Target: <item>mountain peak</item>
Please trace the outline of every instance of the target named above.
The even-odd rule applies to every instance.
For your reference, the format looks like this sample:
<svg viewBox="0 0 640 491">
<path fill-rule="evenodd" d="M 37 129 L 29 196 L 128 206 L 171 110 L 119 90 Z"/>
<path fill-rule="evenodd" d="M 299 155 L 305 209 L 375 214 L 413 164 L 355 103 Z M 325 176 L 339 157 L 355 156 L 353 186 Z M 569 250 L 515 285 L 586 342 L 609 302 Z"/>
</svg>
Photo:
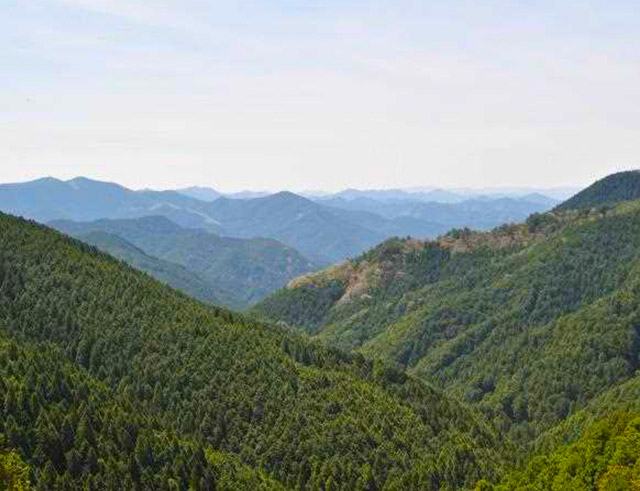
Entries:
<svg viewBox="0 0 640 491">
<path fill-rule="evenodd" d="M 281 191 L 268 196 L 261 199 L 266 199 L 283 201 L 296 202 L 312 202 L 304 197 L 289 191 Z"/>
<path fill-rule="evenodd" d="M 555 210 L 586 209 L 607 205 L 611 205 L 625 201 L 640 199 L 640 170 L 631 170 L 616 173 L 605 177 L 597 181 L 558 206 Z"/>
<path fill-rule="evenodd" d="M 184 188 L 174 190 L 180 194 L 185 195 L 189 197 L 209 202 L 217 199 L 222 196 L 220 192 L 212 188 L 203 186 L 192 186 Z"/>
</svg>

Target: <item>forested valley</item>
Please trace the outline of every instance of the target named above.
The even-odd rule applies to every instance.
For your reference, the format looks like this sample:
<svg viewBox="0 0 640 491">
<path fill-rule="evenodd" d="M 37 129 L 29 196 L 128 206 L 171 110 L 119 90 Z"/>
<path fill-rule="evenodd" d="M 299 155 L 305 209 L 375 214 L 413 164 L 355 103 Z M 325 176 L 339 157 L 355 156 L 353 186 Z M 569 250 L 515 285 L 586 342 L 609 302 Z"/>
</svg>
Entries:
<svg viewBox="0 0 640 491">
<path fill-rule="evenodd" d="M 524 224 L 502 226 L 490 232 L 453 231 L 433 241 L 393 238 L 354 260 L 297 279 L 244 315 L 194 300 L 93 247 L 40 224 L 0 213 L 0 486 L 9 489 L 243 489 L 395 490 L 640 489 L 640 202 L 633 175 L 614 176 L 617 195 L 607 179 L 574 199 L 580 207 L 561 206 L 552 212 L 532 215 Z"/>
</svg>

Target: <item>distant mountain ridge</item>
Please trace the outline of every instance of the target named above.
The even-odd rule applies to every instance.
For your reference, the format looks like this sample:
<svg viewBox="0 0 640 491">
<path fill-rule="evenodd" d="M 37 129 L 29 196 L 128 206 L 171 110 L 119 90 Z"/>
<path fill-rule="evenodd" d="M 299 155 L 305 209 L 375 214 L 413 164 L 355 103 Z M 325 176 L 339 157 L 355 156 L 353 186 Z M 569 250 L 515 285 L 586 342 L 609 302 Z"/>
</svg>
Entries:
<svg viewBox="0 0 640 491">
<path fill-rule="evenodd" d="M 211 203 L 209 210 L 211 216 L 218 221 L 229 236 L 244 237 L 259 236 L 272 237 L 294 247 L 317 262 L 329 264 L 357 254 L 388 236 L 381 228 L 387 220 L 378 216 L 371 217 L 374 221 L 373 227 L 362 224 L 360 218 L 347 211 L 338 210 L 327 207 L 290 192 L 281 192 L 265 197 L 246 200 L 238 200 L 222 198 Z"/>
<path fill-rule="evenodd" d="M 556 203 L 539 196 L 530 198 L 485 198 L 454 203 L 425 202 L 408 199 L 415 194 L 395 190 L 374 192 L 375 197 L 381 194 L 387 197 L 383 201 L 365 196 L 367 192 L 355 192 L 360 197 L 309 199 L 290 192 L 283 192 L 257 197 L 255 193 L 240 193 L 242 198 L 218 197 L 218 192 L 209 188 L 196 187 L 175 191 L 131 190 L 117 184 L 79 178 L 63 181 L 51 177 L 24 183 L 0 185 L 0 210 L 44 222 L 55 220 L 91 221 L 104 218 L 113 219 L 139 218 L 146 216 L 163 216 L 185 228 L 199 228 L 224 236 L 243 238 L 272 238 L 296 249 L 315 262 L 326 265 L 352 257 L 392 236 L 434 237 L 454 227 L 487 229 L 507 221 L 520 221 L 533 212 L 544 211 Z"/>
<path fill-rule="evenodd" d="M 422 202 L 402 200 L 391 200 L 382 202 L 369 198 L 358 198 L 346 200 L 340 198 L 323 200 L 323 204 L 336 208 L 354 211 L 364 211 L 382 216 L 390 220 L 413 220 L 415 224 L 423 224 L 423 229 L 430 233 L 409 233 L 396 235 L 410 235 L 414 237 L 433 237 L 446 232 L 453 228 L 470 228 L 478 230 L 487 230 L 504 223 L 514 223 L 521 222 L 533 213 L 548 210 L 558 202 L 543 196 L 534 196 L 519 199 L 511 198 L 475 198 L 456 203 Z M 424 227 L 428 223 L 430 228 Z"/>
<path fill-rule="evenodd" d="M 207 187 L 195 186 L 174 190 L 181 194 L 203 201 L 213 201 L 218 198 L 222 196 L 222 194 L 212 188 Z"/>
<path fill-rule="evenodd" d="M 117 184 L 79 177 L 67 181 L 51 178 L 45 178 L 23 183 L 0 185 L 0 210 L 44 223 L 52 220 L 61 219 L 88 221 L 104 218 L 135 218 L 151 215 L 163 215 L 183 227 L 199 227 L 216 232 L 220 232 L 220 227 L 205 211 L 207 203 L 183 195 L 173 191 L 134 191 Z"/>
<path fill-rule="evenodd" d="M 221 237 L 200 229 L 185 229 L 161 216 L 149 216 L 136 219 L 108 220 L 104 219 L 91 222 L 53 221 L 48 223 L 58 230 L 93 244 L 168 283 L 198 298 L 209 295 L 225 305 L 237 308 L 244 308 L 284 285 L 291 279 L 318 268 L 295 250 L 273 239 L 245 239 Z M 101 240 L 96 242 L 95 232 L 119 238 L 133 245 L 145 254 L 157 260 L 153 263 L 149 257 L 142 258 L 130 250 L 123 251 L 122 244 Z M 177 267 L 183 268 L 183 272 L 175 271 Z M 192 278 L 183 278 L 188 272 Z"/>
</svg>

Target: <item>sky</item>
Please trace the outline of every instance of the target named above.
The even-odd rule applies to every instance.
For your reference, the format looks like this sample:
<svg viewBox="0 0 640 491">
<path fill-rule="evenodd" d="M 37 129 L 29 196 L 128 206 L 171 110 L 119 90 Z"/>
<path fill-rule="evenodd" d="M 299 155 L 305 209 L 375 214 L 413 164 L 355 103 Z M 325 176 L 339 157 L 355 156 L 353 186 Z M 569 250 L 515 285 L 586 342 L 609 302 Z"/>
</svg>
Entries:
<svg viewBox="0 0 640 491">
<path fill-rule="evenodd" d="M 306 0 L 256 1 L 167 0 L 2 0 L 0 8 L 0 182 L 21 181 L 49 175 L 65 179 L 80 175 L 113 181 L 135 188 L 168 188 L 192 185 L 211 186 L 224 191 L 246 189 L 337 190 L 346 188 L 552 186 L 583 185 L 614 171 L 640 167 L 640 12 L 636 0 L 582 1 L 411 1 Z"/>
</svg>

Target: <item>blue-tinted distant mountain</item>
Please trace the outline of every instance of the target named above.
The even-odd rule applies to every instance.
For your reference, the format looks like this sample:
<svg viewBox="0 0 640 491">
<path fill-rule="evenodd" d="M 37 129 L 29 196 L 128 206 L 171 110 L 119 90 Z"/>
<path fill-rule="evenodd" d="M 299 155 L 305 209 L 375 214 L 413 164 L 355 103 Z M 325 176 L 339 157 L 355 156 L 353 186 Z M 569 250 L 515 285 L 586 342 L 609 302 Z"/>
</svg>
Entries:
<svg viewBox="0 0 640 491">
<path fill-rule="evenodd" d="M 475 198 L 482 196 L 497 198 L 509 197 L 510 198 L 522 198 L 533 194 L 542 195 L 558 201 L 563 201 L 581 190 L 581 187 L 564 186 L 562 187 L 551 187 L 547 188 L 531 187 L 498 187 L 476 188 L 452 188 L 451 191 L 468 199 Z"/>
<path fill-rule="evenodd" d="M 196 186 L 187 187 L 187 188 L 177 189 L 175 191 L 186 196 L 204 201 L 213 201 L 223 195 L 213 188 Z"/>
<path fill-rule="evenodd" d="M 258 198 L 232 199 L 224 197 L 209 203 L 174 191 L 134 191 L 119 185 L 82 178 L 66 181 L 50 178 L 25 183 L 0 185 L 0 210 L 44 222 L 55 220 L 90 221 L 101 219 L 124 219 L 148 216 L 163 216 L 182 227 L 199 228 L 225 236 L 241 238 L 269 238 L 278 240 L 302 252 L 305 256 L 323 264 L 335 262 L 358 254 L 389 236 L 413 234 L 429 236 L 439 231 L 429 224 L 413 223 L 404 226 L 402 221 L 391 221 L 380 216 L 356 214 L 319 204 L 289 192 L 284 192 Z"/>
<path fill-rule="evenodd" d="M 222 193 L 212 188 L 196 186 L 178 189 L 174 191 L 189 197 L 201 200 L 201 201 L 210 202 L 221 197 L 225 197 L 233 199 L 250 199 L 262 197 L 270 195 L 271 193 L 264 191 L 255 191 L 247 190 L 229 193 Z"/>
<path fill-rule="evenodd" d="M 532 203 L 540 204 L 549 208 L 550 208 L 558 204 L 559 200 L 553 198 L 543 194 L 539 193 L 532 193 L 525 195 L 518 198 L 512 198 Z"/>
<path fill-rule="evenodd" d="M 317 262 L 330 263 L 352 256 L 378 242 L 384 234 L 361 225 L 349 218 L 349 214 L 339 210 L 335 210 L 289 192 L 281 192 L 265 197 L 245 200 L 221 198 L 210 204 L 208 212 L 219 223 L 227 235 L 235 237 L 269 237 L 274 238 L 293 247 Z"/>
<path fill-rule="evenodd" d="M 417 201 L 454 203 L 466 200 L 465 196 L 442 189 L 435 189 L 424 191 L 411 191 L 400 189 L 378 190 L 366 190 L 348 189 L 337 193 L 317 196 L 314 199 L 320 202 L 325 200 L 338 199 L 350 200 L 361 199 L 373 199 L 377 201 Z"/>
<path fill-rule="evenodd" d="M 49 178 L 22 183 L 0 185 L 0 210 L 9 213 L 44 222 L 57 219 L 88 221 L 104 218 L 133 218 L 151 215 L 162 215 L 183 226 L 190 227 L 201 227 L 218 233 L 221 229 L 215 221 L 204 213 L 207 203 L 183 195 L 173 191 L 134 191 L 117 184 L 93 180 L 81 177 L 65 181 Z"/>
<path fill-rule="evenodd" d="M 555 205 L 554 201 L 538 195 L 521 198 L 505 198 L 483 197 L 452 203 L 428 201 L 424 199 L 455 200 L 461 197 L 455 193 L 434 189 L 412 191 L 398 190 L 367 191 L 349 190 L 338 196 L 319 197 L 313 200 L 288 192 L 253 198 L 247 193 L 230 198 L 225 196 L 208 202 L 173 191 L 134 191 L 119 185 L 82 178 L 65 181 L 47 178 L 25 183 L 0 185 L 0 210 L 45 222 L 58 219 L 91 221 L 103 218 L 114 219 L 138 218 L 151 215 L 162 216 L 183 227 L 204 229 L 217 235 L 241 238 L 272 238 L 292 247 L 317 264 L 334 263 L 354 256 L 392 236 L 412 236 L 418 238 L 432 238 L 454 227 L 467 227 L 475 229 L 488 229 L 506 222 L 521 221 L 531 213 L 543 211 Z"/>
<path fill-rule="evenodd" d="M 507 187 L 481 188 L 453 188 L 449 189 L 437 188 L 418 188 L 388 189 L 377 189 L 367 190 L 349 189 L 335 193 L 311 192 L 302 195 L 319 202 L 338 198 L 349 200 L 366 198 L 378 201 L 414 201 L 448 203 L 458 203 L 472 199 L 496 199 L 503 198 L 524 199 L 537 202 L 543 199 L 545 203 L 556 204 L 578 192 L 580 188 L 566 187 L 547 188 Z"/>
<path fill-rule="evenodd" d="M 481 230 L 486 230 L 505 223 L 522 221 L 527 218 L 530 214 L 548 210 L 558 202 L 544 197 L 535 197 L 531 199 L 519 198 L 490 198 L 486 197 L 468 200 L 458 203 L 448 203 L 409 201 L 404 200 L 382 201 L 362 197 L 355 199 L 347 200 L 339 198 L 326 199 L 321 202 L 325 205 L 351 211 L 362 211 L 379 215 L 398 224 L 407 223 L 411 219 L 414 224 L 421 223 L 428 223 L 431 228 L 439 233 L 443 233 L 452 228 L 460 228 L 465 227 Z M 434 234 L 427 234 L 405 233 L 416 237 L 427 236 L 434 236 Z"/>
<path fill-rule="evenodd" d="M 213 294 L 224 304 L 238 308 L 242 308 L 259 300 L 273 291 L 283 286 L 292 278 L 316 269 L 315 265 L 292 248 L 272 239 L 244 239 L 221 237 L 203 230 L 182 228 L 164 217 L 150 216 L 136 219 L 110 220 L 106 219 L 90 222 L 52 221 L 48 224 L 63 232 L 81 239 L 94 232 L 100 232 L 121 238 L 150 256 L 179 265 L 206 282 Z M 150 267 L 140 267 L 139 258 L 114 254 L 162 280 L 169 282 Z M 103 241 L 97 246 L 111 253 L 115 252 L 111 244 Z"/>
<path fill-rule="evenodd" d="M 247 190 L 231 193 L 225 193 L 224 196 L 228 198 L 235 199 L 251 199 L 264 197 L 273 194 L 266 191 L 254 191 Z"/>
</svg>

